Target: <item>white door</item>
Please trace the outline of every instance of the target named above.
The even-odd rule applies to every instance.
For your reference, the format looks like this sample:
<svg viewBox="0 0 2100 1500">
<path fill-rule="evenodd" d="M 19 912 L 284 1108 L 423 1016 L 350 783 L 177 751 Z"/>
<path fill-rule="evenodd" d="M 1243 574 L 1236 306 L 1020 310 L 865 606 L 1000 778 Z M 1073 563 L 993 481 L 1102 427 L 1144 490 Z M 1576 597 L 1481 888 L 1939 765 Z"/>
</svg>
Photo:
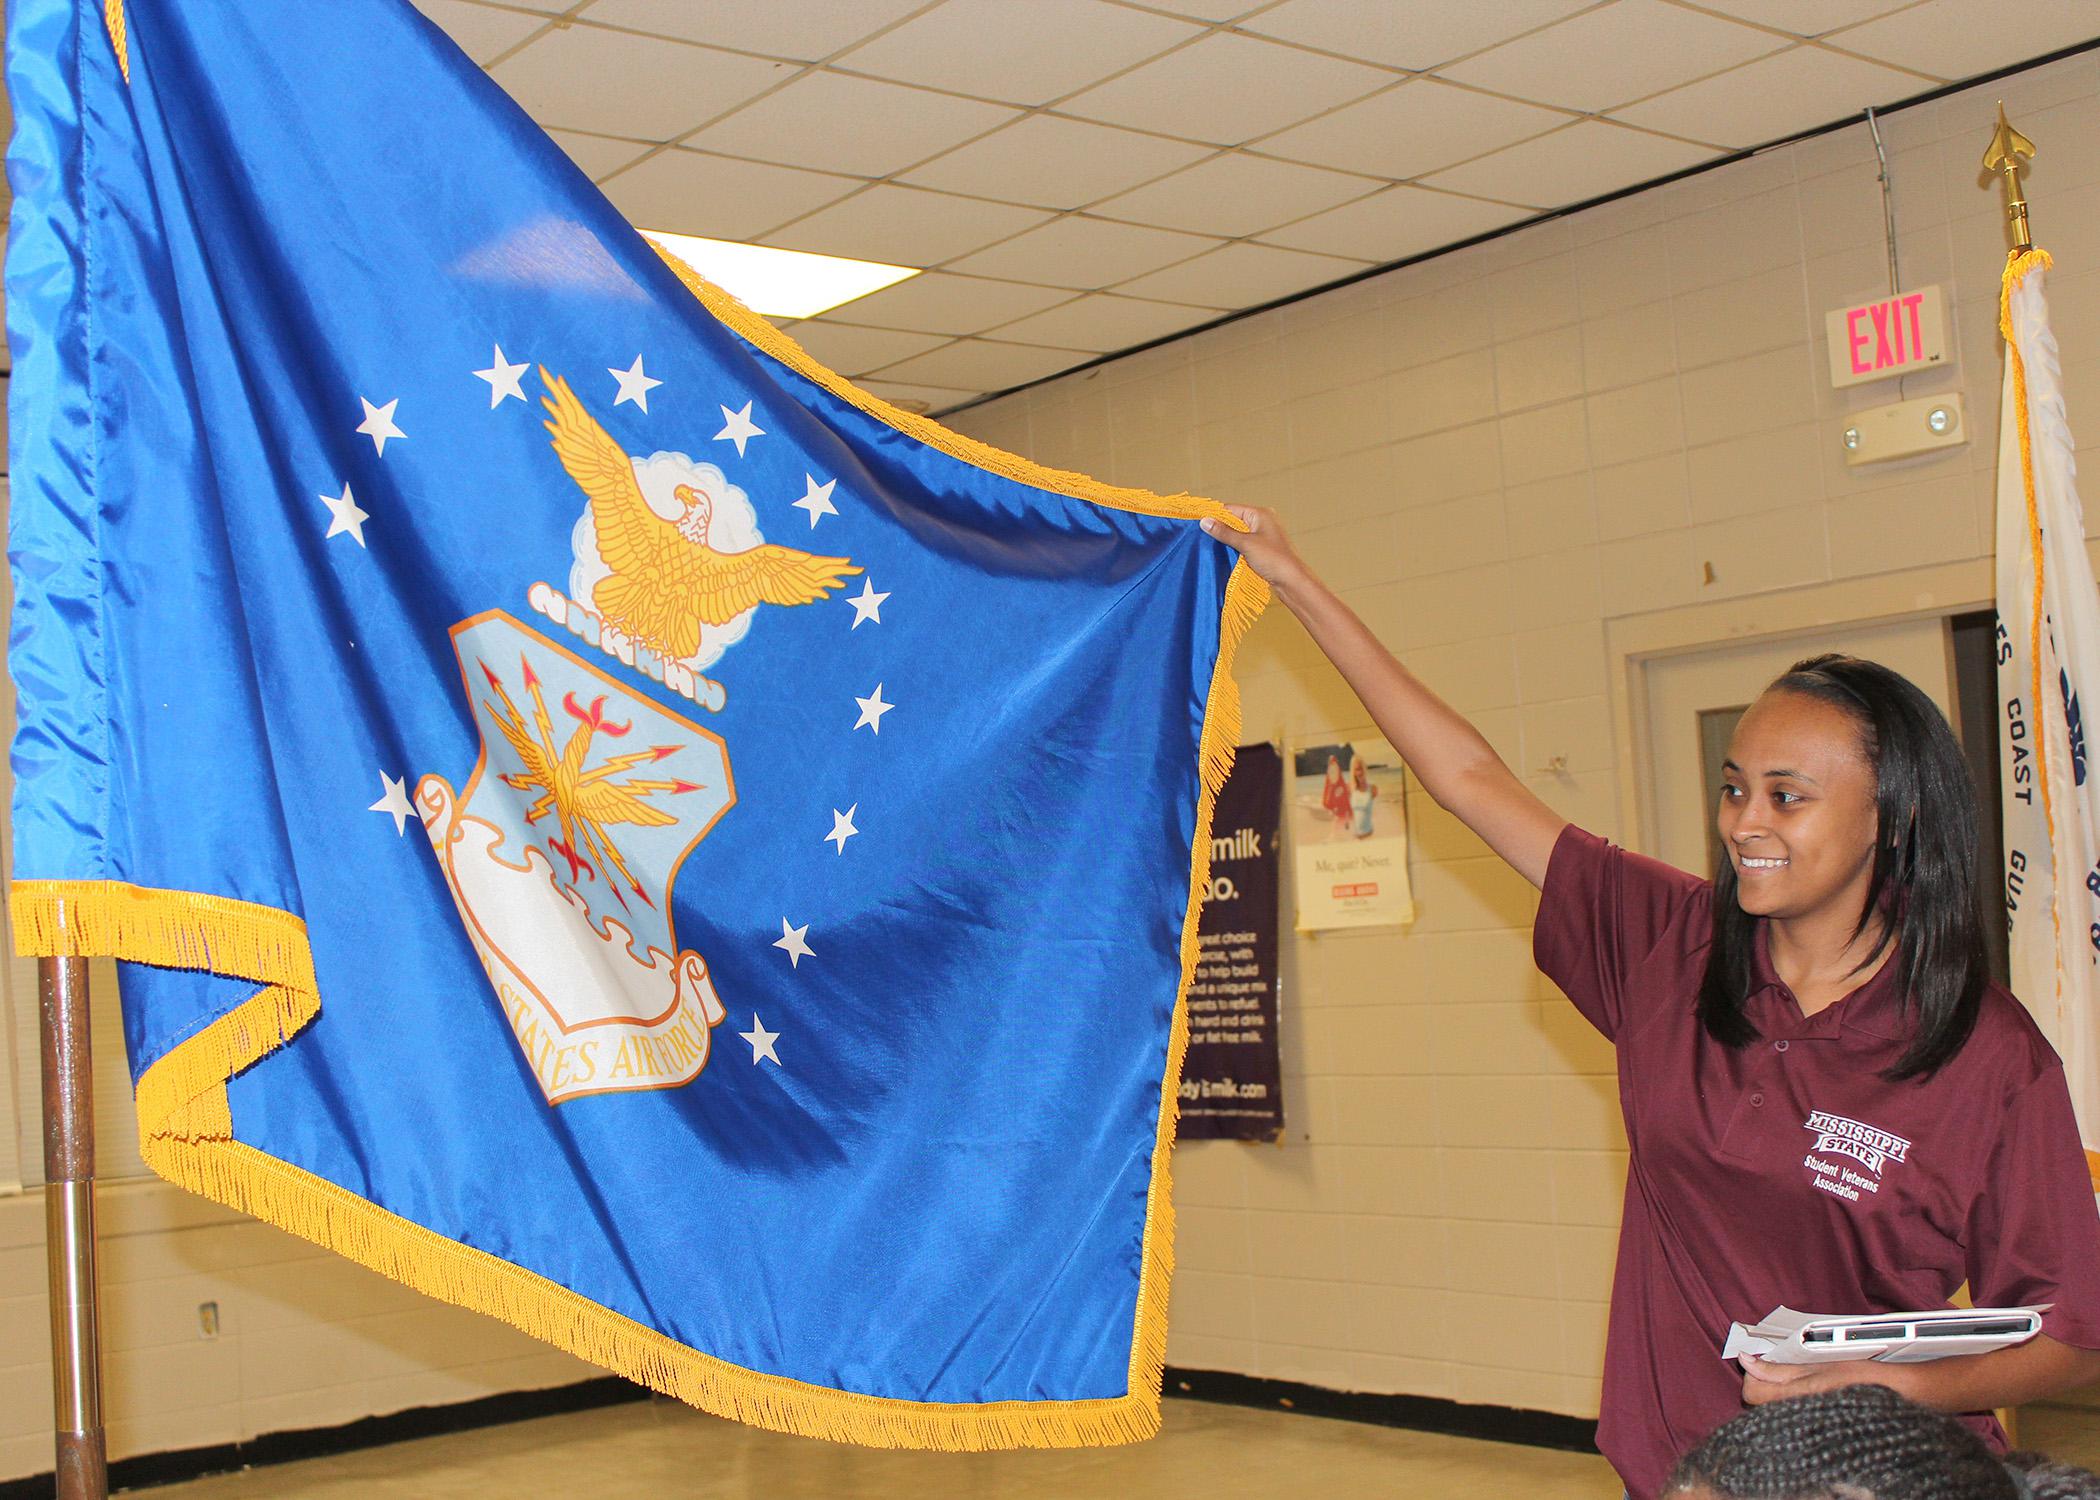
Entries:
<svg viewBox="0 0 2100 1500">
<path fill-rule="evenodd" d="M 1881 663 L 1909 678 L 1954 721 L 1954 674 L 1949 621 L 1941 617 L 1885 624 L 1833 628 L 1772 640 L 1719 645 L 1710 649 L 1658 658 L 1643 664 L 1647 702 L 1644 828 L 1647 851 L 1682 869 L 1711 878 L 1719 852 L 1714 829 L 1722 760 L 1737 718 L 1774 678 L 1805 657 L 1836 651 Z"/>
</svg>

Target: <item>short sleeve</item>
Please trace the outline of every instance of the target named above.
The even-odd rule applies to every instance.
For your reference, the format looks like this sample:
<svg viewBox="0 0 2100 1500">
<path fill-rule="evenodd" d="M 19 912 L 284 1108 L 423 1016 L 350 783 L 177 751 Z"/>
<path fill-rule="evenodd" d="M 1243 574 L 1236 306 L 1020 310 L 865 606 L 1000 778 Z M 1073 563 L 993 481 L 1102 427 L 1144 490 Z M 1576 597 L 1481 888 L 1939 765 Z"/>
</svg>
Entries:
<svg viewBox="0 0 2100 1500">
<path fill-rule="evenodd" d="M 2100 1215 L 2061 1065 L 2053 1065 L 2012 1098 L 1968 1228 L 1968 1275 L 1972 1300 L 1978 1306 L 2053 1305 L 2043 1318 L 2043 1332 L 2060 1342 L 2085 1349 L 2100 1349 Z"/>
<path fill-rule="evenodd" d="M 1534 930 L 1534 961 L 1601 1033 L 1615 1041 L 1627 1013 L 1627 977 L 1683 921 L 1691 907 L 1710 889 L 1707 882 L 1661 862 L 1623 849 L 1571 824 L 1562 831 L 1551 855 Z"/>
</svg>

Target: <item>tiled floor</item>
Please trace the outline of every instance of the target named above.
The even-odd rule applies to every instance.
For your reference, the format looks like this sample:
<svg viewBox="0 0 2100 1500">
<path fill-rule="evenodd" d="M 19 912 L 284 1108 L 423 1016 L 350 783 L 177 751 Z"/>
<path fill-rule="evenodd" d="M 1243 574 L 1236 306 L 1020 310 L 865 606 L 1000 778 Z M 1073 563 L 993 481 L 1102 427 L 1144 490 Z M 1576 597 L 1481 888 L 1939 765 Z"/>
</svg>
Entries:
<svg viewBox="0 0 2100 1500">
<path fill-rule="evenodd" d="M 1042 1500 L 1100 1496 L 1123 1500 L 1180 1500 L 1230 1491 L 1286 1499 L 1370 1494 L 1459 1500 L 1520 1495 L 1529 1500 L 1610 1500 L 1620 1488 L 1602 1459 L 1261 1410 L 1169 1401 L 1166 1433 L 1152 1442 L 1125 1449 L 973 1455 L 877 1452 L 769 1434 L 706 1417 L 670 1402 L 654 1401 L 513 1424 L 159 1488 L 149 1500 L 554 1500 L 654 1500 L 668 1495 L 703 1500 L 882 1500 Z M 2023 1413 L 2023 1441 L 2074 1461 L 2100 1465 L 2100 1412 L 2036 1406 Z"/>
</svg>

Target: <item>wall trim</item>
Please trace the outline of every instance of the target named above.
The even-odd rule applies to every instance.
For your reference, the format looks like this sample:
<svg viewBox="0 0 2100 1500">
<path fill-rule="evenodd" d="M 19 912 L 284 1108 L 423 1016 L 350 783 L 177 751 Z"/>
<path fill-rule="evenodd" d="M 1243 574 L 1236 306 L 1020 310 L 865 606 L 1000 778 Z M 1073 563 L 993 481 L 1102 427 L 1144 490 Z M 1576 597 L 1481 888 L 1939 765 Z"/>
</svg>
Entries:
<svg viewBox="0 0 2100 1500">
<path fill-rule="evenodd" d="M 253 1467 L 276 1465 L 547 1416 L 662 1398 L 620 1377 L 603 1377 L 557 1387 L 503 1393 L 460 1403 L 418 1408 L 329 1427 L 260 1435 L 252 1441 L 130 1457 L 110 1464 L 111 1491 L 167 1485 Z M 1339 1391 L 1303 1383 L 1222 1372 L 1169 1368 L 1165 1370 L 1164 1391 L 1169 1397 L 1271 1410 L 1565 1451 L 1595 1453 L 1596 1421 L 1534 1410 L 1468 1404 L 1438 1398 Z M 50 1500 L 55 1476 L 49 1472 L 0 1482 L 0 1500 Z"/>
<path fill-rule="evenodd" d="M 1427 1396 L 1340 1391 L 1310 1384 L 1224 1372 L 1170 1369 L 1166 1373 L 1165 1393 L 1170 1397 L 1265 1409 L 1533 1447 L 1595 1454 L 1596 1420 L 1529 1409 L 1471 1404 Z"/>
<path fill-rule="evenodd" d="M 653 1399 L 653 1393 L 620 1377 L 608 1376 L 555 1387 L 507 1392 L 454 1404 L 420 1407 L 329 1427 L 263 1434 L 244 1442 L 134 1456 L 109 1463 L 111 1492 L 171 1484 L 249 1468 L 282 1464 L 547 1416 Z M 0 1500 L 50 1500 L 54 1484 L 53 1471 L 0 1482 Z"/>
</svg>

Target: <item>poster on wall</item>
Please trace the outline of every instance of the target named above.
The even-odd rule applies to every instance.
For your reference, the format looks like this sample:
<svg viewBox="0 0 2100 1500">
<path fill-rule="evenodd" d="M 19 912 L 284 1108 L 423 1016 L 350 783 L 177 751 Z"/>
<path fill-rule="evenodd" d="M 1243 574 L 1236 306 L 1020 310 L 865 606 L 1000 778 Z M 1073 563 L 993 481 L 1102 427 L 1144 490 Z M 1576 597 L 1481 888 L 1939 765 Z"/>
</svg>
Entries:
<svg viewBox="0 0 2100 1500">
<path fill-rule="evenodd" d="M 1243 745 L 1214 809 L 1210 883 L 1198 918 L 1199 960 L 1188 994 L 1190 1039 L 1182 1074 L 1179 1136 L 1183 1139 L 1274 1140 L 1283 1132 L 1283 1108 L 1277 1028 L 1280 870 L 1278 839 L 1282 792 L 1282 757 L 1272 744 Z"/>
<path fill-rule="evenodd" d="M 1388 742 L 1372 736 L 1338 741 L 1303 742 L 1293 749 L 1290 812 L 1297 900 L 1298 932 L 1406 924 L 1415 918 L 1408 873 L 1404 766 Z"/>
</svg>

